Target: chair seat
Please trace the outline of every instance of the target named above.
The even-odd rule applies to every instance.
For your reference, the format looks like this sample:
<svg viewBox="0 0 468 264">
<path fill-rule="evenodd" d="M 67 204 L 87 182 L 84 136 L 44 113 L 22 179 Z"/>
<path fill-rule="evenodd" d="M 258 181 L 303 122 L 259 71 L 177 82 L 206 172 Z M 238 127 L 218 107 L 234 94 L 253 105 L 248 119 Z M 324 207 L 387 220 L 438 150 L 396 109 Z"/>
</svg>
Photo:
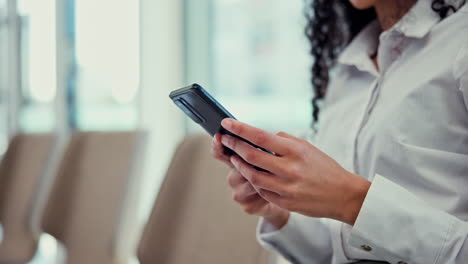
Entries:
<svg viewBox="0 0 468 264">
<path fill-rule="evenodd" d="M 139 247 L 138 256 L 141 264 L 151 264 L 155 263 L 176 264 L 184 263 L 199 264 L 221 263 L 226 264 L 250 264 L 266 263 L 267 256 L 266 251 L 256 242 L 255 231 L 258 218 L 246 215 L 236 203 L 231 200 L 231 193 L 226 180 L 229 170 L 227 166 L 213 159 L 210 154 L 211 138 L 205 135 L 194 135 L 187 138 L 179 146 L 174 156 L 154 206 L 152 214 L 147 224 Z"/>
</svg>

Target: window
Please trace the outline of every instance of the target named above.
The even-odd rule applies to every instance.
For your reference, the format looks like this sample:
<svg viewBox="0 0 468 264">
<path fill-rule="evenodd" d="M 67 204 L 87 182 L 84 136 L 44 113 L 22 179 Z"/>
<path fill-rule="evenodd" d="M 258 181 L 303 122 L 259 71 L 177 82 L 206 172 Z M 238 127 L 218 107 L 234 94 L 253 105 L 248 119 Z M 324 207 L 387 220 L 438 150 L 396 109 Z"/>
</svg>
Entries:
<svg viewBox="0 0 468 264">
<path fill-rule="evenodd" d="M 57 88 L 56 81 L 56 29 L 55 0 L 45 0 L 41 1 L 29 0 L 18 0 L 18 11 L 21 23 L 20 45 L 21 53 L 21 96 L 19 121 L 19 125 L 22 130 L 29 132 L 39 132 L 52 131 L 55 125 L 54 103 Z"/>
<path fill-rule="evenodd" d="M 309 69 L 312 61 L 308 53 L 308 44 L 303 33 L 305 24 L 302 1 L 265 0 L 207 0 L 209 12 L 208 28 L 209 50 L 207 59 L 210 79 L 207 89 L 215 95 L 228 110 L 240 120 L 265 129 L 273 131 L 283 130 L 291 132 L 308 129 L 311 122 L 311 110 L 310 101 L 311 97 L 310 76 Z M 197 75 L 190 74 L 191 71 L 201 71 L 195 67 L 200 67 L 199 61 L 188 64 L 189 82 L 198 82 Z M 198 15 L 202 10 L 192 10 L 198 7 L 189 7 L 188 12 L 191 25 L 201 19 Z M 203 31 L 199 29 L 191 28 L 199 32 Z M 198 39 L 206 36 L 197 35 Z M 193 45 L 190 40 L 187 45 Z M 197 52 L 189 48 L 190 52 Z"/>
<path fill-rule="evenodd" d="M 80 0 L 75 2 L 76 28 L 76 60 L 77 66 L 76 97 L 77 109 L 76 116 L 78 128 L 86 130 L 125 130 L 135 128 L 138 124 L 137 98 L 139 83 L 139 2 L 134 0 L 115 1 L 111 0 Z"/>
<path fill-rule="evenodd" d="M 7 4 L 6 0 L 0 0 L 0 58 L 2 58 L 0 61 L 0 156 L 3 155 L 6 150 L 8 143 L 8 131 L 9 133 L 8 122 L 9 118 L 8 113 L 8 91 L 9 84 L 8 71 L 8 40 L 7 15 Z"/>
</svg>

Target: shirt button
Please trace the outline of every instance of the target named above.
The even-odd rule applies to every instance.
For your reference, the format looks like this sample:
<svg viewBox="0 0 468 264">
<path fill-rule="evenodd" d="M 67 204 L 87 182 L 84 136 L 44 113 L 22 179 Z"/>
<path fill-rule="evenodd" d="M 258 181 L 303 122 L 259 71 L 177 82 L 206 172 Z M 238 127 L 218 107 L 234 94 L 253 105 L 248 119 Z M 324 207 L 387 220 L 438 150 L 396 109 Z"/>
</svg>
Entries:
<svg viewBox="0 0 468 264">
<path fill-rule="evenodd" d="M 361 245 L 360 248 L 365 251 L 369 252 L 373 250 L 372 249 L 370 246 L 366 245 Z"/>
</svg>

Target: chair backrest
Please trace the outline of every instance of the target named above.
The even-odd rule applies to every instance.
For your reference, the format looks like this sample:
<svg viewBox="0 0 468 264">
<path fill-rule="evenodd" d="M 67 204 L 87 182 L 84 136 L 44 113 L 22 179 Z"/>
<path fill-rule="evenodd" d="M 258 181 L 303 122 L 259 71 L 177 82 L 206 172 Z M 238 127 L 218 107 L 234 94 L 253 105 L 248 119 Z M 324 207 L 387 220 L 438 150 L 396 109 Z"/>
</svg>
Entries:
<svg viewBox="0 0 468 264">
<path fill-rule="evenodd" d="M 231 194 L 226 181 L 226 177 L 229 171 L 228 167 L 213 159 L 210 155 L 210 137 L 204 136 L 190 136 L 178 147 L 157 198 L 150 218 L 144 230 L 138 249 L 138 257 L 141 264 L 149 264 L 158 263 L 171 264 L 190 263 L 195 264 L 218 263 L 228 264 L 249 263 L 267 263 L 267 254 L 256 241 L 255 230 L 258 218 L 246 215 L 231 199 Z"/>
<path fill-rule="evenodd" d="M 30 260 L 33 256 L 37 248 L 38 234 L 34 232 L 30 224 L 31 213 L 33 209 L 35 194 L 49 163 L 49 158 L 54 146 L 54 136 L 50 134 L 22 134 L 14 137 L 10 143 L 8 149 L 1 162 L 0 169 L 0 223 L 3 227 L 3 240 L 0 244 L 0 262 L 5 263 L 24 263 Z"/>
<path fill-rule="evenodd" d="M 50 234 L 60 241 L 66 249 L 66 263 L 96 263 L 103 264 L 115 262 L 117 253 L 115 249 L 116 237 L 127 189 L 130 183 L 136 160 L 140 155 L 142 145 L 143 133 L 139 132 L 80 132 L 72 136 L 62 161 L 42 218 L 42 227 L 43 231 Z"/>
</svg>

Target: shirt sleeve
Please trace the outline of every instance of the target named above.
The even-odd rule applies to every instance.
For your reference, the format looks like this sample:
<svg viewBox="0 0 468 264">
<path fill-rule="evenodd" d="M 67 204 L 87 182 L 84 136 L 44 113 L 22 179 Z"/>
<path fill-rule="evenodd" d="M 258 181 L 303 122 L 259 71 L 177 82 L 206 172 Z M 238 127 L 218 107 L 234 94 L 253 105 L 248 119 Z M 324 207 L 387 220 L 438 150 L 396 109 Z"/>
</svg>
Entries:
<svg viewBox="0 0 468 264">
<path fill-rule="evenodd" d="M 441 210 L 434 208 L 408 191 L 396 184 L 377 174 L 372 183 L 350 235 L 349 243 L 352 247 L 359 248 L 391 263 L 397 263 L 425 264 L 430 263 L 439 264 L 452 263 L 457 264 L 468 263 L 468 223 L 457 218 Z"/>
<path fill-rule="evenodd" d="M 296 213 L 291 213 L 287 224 L 282 228 L 278 230 L 262 219 L 260 221 L 257 228 L 257 237 L 261 245 L 266 248 L 277 252 L 292 263 L 308 263 L 327 264 L 331 263 L 333 252 L 329 229 L 323 219 L 307 217 Z"/>
</svg>

